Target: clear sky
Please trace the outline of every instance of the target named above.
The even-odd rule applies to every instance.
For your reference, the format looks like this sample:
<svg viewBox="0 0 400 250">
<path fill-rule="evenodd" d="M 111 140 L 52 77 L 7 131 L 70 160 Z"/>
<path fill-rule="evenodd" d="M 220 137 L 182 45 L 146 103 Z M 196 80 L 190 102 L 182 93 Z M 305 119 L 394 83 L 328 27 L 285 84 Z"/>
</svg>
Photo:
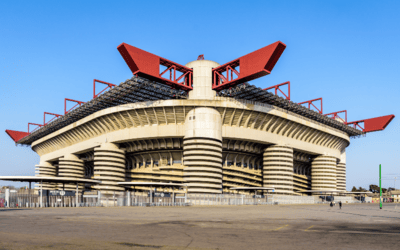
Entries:
<svg viewBox="0 0 400 250">
<path fill-rule="evenodd" d="M 271 74 L 251 82 L 260 87 L 266 87 L 290 80 L 292 101 L 298 102 L 323 97 L 325 113 L 347 109 L 350 121 L 392 114 L 398 115 L 385 131 L 372 133 L 363 138 L 352 139 L 347 151 L 347 190 L 354 186 L 367 186 L 372 183 L 378 184 L 378 165 L 383 164 L 383 174 L 400 174 L 400 119 L 399 85 L 400 62 L 400 1 L 203 1 L 115 1 L 16 1 L 0 1 L 0 120 L 0 163 L 0 175 L 34 175 L 34 165 L 39 163 L 39 157 L 28 147 L 16 146 L 4 131 L 9 129 L 27 132 L 27 122 L 43 123 L 43 111 L 62 114 L 64 97 L 88 102 L 92 97 L 92 82 L 94 78 L 113 83 L 119 83 L 131 77 L 131 73 L 116 48 L 120 43 L 125 42 L 181 64 L 195 60 L 199 54 L 204 54 L 205 59 L 216 61 L 222 64 L 279 40 L 285 43 L 287 47 Z M 384 180 L 383 187 L 393 186 L 393 180 Z M 0 185 L 7 185 L 11 183 L 0 181 Z"/>
</svg>

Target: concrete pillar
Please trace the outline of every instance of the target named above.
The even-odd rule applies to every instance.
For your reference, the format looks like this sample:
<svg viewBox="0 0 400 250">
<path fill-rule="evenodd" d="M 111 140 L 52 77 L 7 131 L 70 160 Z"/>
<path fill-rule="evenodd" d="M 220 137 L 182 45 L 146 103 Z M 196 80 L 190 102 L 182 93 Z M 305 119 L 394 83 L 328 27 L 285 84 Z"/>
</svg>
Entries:
<svg viewBox="0 0 400 250">
<path fill-rule="evenodd" d="M 84 161 L 79 159 L 77 155 L 71 154 L 67 154 L 63 156 L 65 157 L 59 159 L 59 163 L 58 176 L 61 177 L 80 178 L 84 178 L 85 170 L 84 165 Z M 76 185 L 72 184 L 66 184 L 65 183 L 64 190 L 67 190 L 72 191 L 76 189 Z M 83 188 L 83 184 L 79 184 L 79 188 L 82 190 Z M 63 184 L 59 184 L 58 187 L 61 188 L 63 187 Z"/>
<path fill-rule="evenodd" d="M 131 192 L 129 191 L 127 191 L 127 206 L 131 206 Z"/>
<path fill-rule="evenodd" d="M 11 190 L 7 189 L 5 191 L 5 201 L 6 205 L 5 207 L 9 208 L 10 206 L 10 191 Z"/>
<path fill-rule="evenodd" d="M 40 202 L 39 203 L 41 208 L 43 208 L 43 183 L 41 179 L 40 192 Z"/>
<path fill-rule="evenodd" d="M 311 184 L 312 190 L 336 190 L 336 170 L 337 160 L 335 157 L 331 156 L 320 155 L 313 159 L 311 166 Z"/>
<path fill-rule="evenodd" d="M 186 186 L 185 193 L 185 198 L 184 196 L 185 203 L 187 203 L 188 189 Z"/>
<path fill-rule="evenodd" d="M 115 191 L 120 192 L 124 192 L 124 187 L 120 186 L 116 183 L 125 181 L 125 174 L 126 170 L 125 163 L 125 152 L 119 149 L 117 145 L 113 143 L 104 143 L 99 147 L 94 149 L 94 179 L 102 181 L 102 184 L 97 184 L 93 187 L 98 190 L 103 194 L 108 195 L 112 195 Z"/>
<path fill-rule="evenodd" d="M 79 196 L 78 198 L 79 192 L 79 185 L 77 182 L 76 187 L 76 197 L 74 198 L 76 198 L 75 202 L 75 206 L 78 207 L 79 207 Z"/>
<path fill-rule="evenodd" d="M 203 107 L 199 107 L 191 110 L 187 115 L 185 123 L 185 135 L 183 144 L 184 164 L 186 167 L 184 170 L 184 178 L 188 185 L 188 192 L 193 193 L 222 193 L 222 125 L 221 116 L 219 112 L 213 108 Z"/>
<path fill-rule="evenodd" d="M 206 99 L 211 100 L 216 97 L 216 91 L 212 90 L 212 77 L 213 79 L 212 69 L 217 67 L 220 65 L 215 62 L 207 60 L 196 60 L 186 64 L 186 67 L 193 69 L 193 90 L 189 92 L 189 99 Z"/>
<path fill-rule="evenodd" d="M 293 149 L 286 146 L 275 145 L 269 147 L 264 150 L 263 159 L 263 187 L 272 187 L 275 189 L 274 194 L 293 195 Z"/>
<path fill-rule="evenodd" d="M 31 207 L 31 182 L 29 182 L 29 189 L 28 193 L 29 199 L 28 197 L 29 201 L 29 206 L 27 207 Z"/>
<path fill-rule="evenodd" d="M 346 154 L 345 150 L 344 150 L 341 155 L 341 158 L 338 164 L 337 165 L 337 189 L 340 191 L 346 191 Z"/>
</svg>

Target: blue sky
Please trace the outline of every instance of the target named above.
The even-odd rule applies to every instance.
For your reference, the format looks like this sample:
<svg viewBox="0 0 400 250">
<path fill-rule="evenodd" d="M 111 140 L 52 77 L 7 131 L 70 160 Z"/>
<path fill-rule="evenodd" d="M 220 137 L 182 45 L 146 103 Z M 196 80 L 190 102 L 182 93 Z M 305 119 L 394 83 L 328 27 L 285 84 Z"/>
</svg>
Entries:
<svg viewBox="0 0 400 250">
<path fill-rule="evenodd" d="M 27 131 L 27 122 L 42 123 L 44 111 L 62 114 L 64 97 L 88 102 L 92 97 L 92 82 L 94 78 L 117 84 L 131 77 L 131 73 L 116 48 L 120 43 L 125 42 L 181 64 L 194 60 L 202 53 L 206 59 L 216 61 L 222 64 L 279 40 L 285 43 L 287 47 L 271 74 L 251 82 L 260 87 L 266 87 L 290 80 L 292 101 L 299 102 L 323 96 L 325 113 L 347 109 L 350 121 L 392 114 L 398 115 L 400 87 L 399 81 L 400 63 L 400 2 L 394 1 L 68 1 L 0 1 L 0 131 L 8 129 Z M 363 138 L 353 139 L 347 151 L 347 190 L 354 186 L 366 186 L 372 183 L 378 184 L 378 165 L 383 164 L 383 174 L 400 174 L 400 122 L 397 116 L 385 131 L 372 133 Z M 28 147 L 16 147 L 4 131 L 0 135 L 0 175 L 33 175 L 40 158 Z M 393 180 L 383 180 L 383 186 L 393 186 Z M 0 182 L 0 186 L 8 183 Z"/>
</svg>

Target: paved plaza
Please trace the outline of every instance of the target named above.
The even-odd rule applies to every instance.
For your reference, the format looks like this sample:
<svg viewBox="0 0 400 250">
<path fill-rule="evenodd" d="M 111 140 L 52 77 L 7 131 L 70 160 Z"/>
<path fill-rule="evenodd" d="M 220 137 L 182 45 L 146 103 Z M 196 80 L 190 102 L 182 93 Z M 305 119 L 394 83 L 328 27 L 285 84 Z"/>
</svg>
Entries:
<svg viewBox="0 0 400 250">
<path fill-rule="evenodd" d="M 345 204 L 341 210 L 338 206 L 331 208 L 327 205 L 229 206 L 157 207 L 69 208 L 17 209 L 0 209 L 0 249 L 248 249 L 390 249 L 400 249 L 400 205 L 393 204 L 387 205 L 380 211 L 378 204 Z"/>
</svg>

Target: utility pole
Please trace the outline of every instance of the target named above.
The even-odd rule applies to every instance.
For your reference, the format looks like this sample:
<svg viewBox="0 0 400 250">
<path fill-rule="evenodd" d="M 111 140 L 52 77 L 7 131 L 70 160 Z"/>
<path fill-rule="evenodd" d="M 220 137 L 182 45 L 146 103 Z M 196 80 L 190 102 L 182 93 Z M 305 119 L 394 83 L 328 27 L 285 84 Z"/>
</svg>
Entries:
<svg viewBox="0 0 400 250">
<path fill-rule="evenodd" d="M 380 209 L 382 209 L 382 194 L 381 179 L 381 163 L 379 166 L 379 181 L 380 195 Z"/>
</svg>

